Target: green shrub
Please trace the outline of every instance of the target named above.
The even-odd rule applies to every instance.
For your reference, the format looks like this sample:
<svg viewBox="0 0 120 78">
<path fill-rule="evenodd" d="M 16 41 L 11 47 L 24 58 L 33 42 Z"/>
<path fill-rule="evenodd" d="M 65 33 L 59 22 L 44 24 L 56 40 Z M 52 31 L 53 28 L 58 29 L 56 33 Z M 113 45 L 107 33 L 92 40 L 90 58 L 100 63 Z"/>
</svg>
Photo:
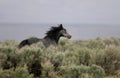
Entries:
<svg viewBox="0 0 120 78">
<path fill-rule="evenodd" d="M 105 52 L 106 56 L 104 65 L 105 67 L 104 68 L 107 74 L 113 74 L 115 71 L 120 69 L 120 47 L 119 46 L 109 45 L 111 46 L 107 46 L 105 50 Z"/>
<path fill-rule="evenodd" d="M 113 45 L 120 46 L 120 39 L 118 38 L 112 38 L 114 37 L 106 39 L 103 40 L 106 45 Z"/>
<path fill-rule="evenodd" d="M 62 75 L 63 78 L 86 78 L 84 77 L 86 73 L 87 76 L 88 75 L 89 67 L 81 65 L 82 66 L 71 65 L 73 66 L 61 66 L 60 71 L 60 73 L 58 74 Z"/>
<path fill-rule="evenodd" d="M 33 78 L 33 75 L 30 75 L 27 69 L 22 67 L 19 67 L 15 69 L 14 74 L 15 72 L 15 77 L 13 78 Z"/>
<path fill-rule="evenodd" d="M 113 75 L 120 70 L 120 39 L 118 38 L 111 38 L 105 39 L 95 38 L 97 39 L 87 40 L 69 41 L 65 39 L 61 39 L 61 40 L 58 47 L 51 46 L 47 48 L 41 43 L 34 44 L 30 46 L 26 46 L 21 49 L 19 49 L 17 48 L 18 44 L 17 42 L 9 40 L 1 42 L 0 43 L 0 78 L 38 78 L 36 77 L 45 78 L 104 78 L 105 74 L 108 75 Z"/>
<path fill-rule="evenodd" d="M 3 53 L 0 53 L 0 67 L 1 69 L 3 64 L 7 59 L 7 55 Z"/>
<path fill-rule="evenodd" d="M 104 50 L 102 49 L 98 49 L 100 50 L 97 49 L 95 50 L 93 50 L 91 54 L 92 59 L 91 57 L 92 63 L 92 64 L 96 64 L 102 66 L 103 68 L 105 61 L 106 55 Z"/>
<path fill-rule="evenodd" d="M 0 78 L 33 78 L 33 76 L 28 73 L 27 69 L 19 67 L 14 70 L 12 69 L 6 70 L 2 70 L 1 68 L 0 73 Z"/>
<path fill-rule="evenodd" d="M 55 73 L 53 64 L 49 61 L 48 60 L 45 64 L 44 62 L 42 73 L 41 78 L 58 78 L 57 73 Z"/>
<path fill-rule="evenodd" d="M 87 48 L 82 48 L 84 49 L 79 49 L 77 53 L 79 54 L 77 54 L 79 58 L 80 59 L 78 59 L 80 64 L 86 65 L 90 65 L 91 63 L 91 50 Z"/>
<path fill-rule="evenodd" d="M 98 38 L 94 40 L 90 40 L 88 44 L 87 45 L 88 48 L 92 49 L 96 48 L 94 49 L 101 49 L 105 48 L 105 44 L 104 44 L 103 40 L 102 40 Z"/>
<path fill-rule="evenodd" d="M 53 64 L 55 72 L 56 71 L 57 71 L 60 65 L 61 65 L 64 58 L 64 55 L 60 52 L 59 54 L 59 52 L 55 54 L 51 59 L 51 63 Z"/>
<path fill-rule="evenodd" d="M 14 73 L 13 69 L 8 70 L 4 70 L 0 69 L 0 78 L 15 78 L 15 71 Z"/>
<path fill-rule="evenodd" d="M 102 67 L 95 65 L 91 65 L 89 70 L 90 76 L 91 74 L 93 78 L 104 78 L 105 74 L 104 69 Z"/>
<path fill-rule="evenodd" d="M 99 66 L 95 65 L 89 66 L 79 65 L 81 66 L 72 65 L 74 66 L 61 66 L 60 71 L 60 76 L 61 74 L 63 78 L 104 78 L 105 74 L 104 70 Z"/>
<path fill-rule="evenodd" d="M 77 54 L 78 53 L 76 53 L 72 51 L 65 51 L 64 55 L 63 53 L 64 57 L 62 63 L 62 65 L 70 65 L 74 64 L 78 65 L 79 63 L 78 57 L 79 58 Z"/>
</svg>

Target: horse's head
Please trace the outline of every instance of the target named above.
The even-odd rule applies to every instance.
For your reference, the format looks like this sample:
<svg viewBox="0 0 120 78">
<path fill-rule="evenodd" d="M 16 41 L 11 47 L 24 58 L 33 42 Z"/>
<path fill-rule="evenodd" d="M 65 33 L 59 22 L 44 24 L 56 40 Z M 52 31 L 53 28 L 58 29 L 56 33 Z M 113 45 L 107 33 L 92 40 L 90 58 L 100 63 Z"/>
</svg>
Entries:
<svg viewBox="0 0 120 78">
<path fill-rule="evenodd" d="M 58 41 L 60 37 L 65 37 L 69 39 L 71 38 L 71 35 L 68 33 L 67 32 L 65 28 L 64 29 L 62 24 L 61 24 L 57 27 L 50 27 L 52 28 L 48 31 L 47 31 L 46 35 L 48 36 L 45 36 L 56 40 L 57 41 Z"/>
<path fill-rule="evenodd" d="M 64 27 L 63 29 L 63 25 L 61 24 L 58 26 L 59 32 L 58 34 L 62 37 L 65 37 L 69 39 L 71 38 L 71 36 L 67 31 Z"/>
</svg>

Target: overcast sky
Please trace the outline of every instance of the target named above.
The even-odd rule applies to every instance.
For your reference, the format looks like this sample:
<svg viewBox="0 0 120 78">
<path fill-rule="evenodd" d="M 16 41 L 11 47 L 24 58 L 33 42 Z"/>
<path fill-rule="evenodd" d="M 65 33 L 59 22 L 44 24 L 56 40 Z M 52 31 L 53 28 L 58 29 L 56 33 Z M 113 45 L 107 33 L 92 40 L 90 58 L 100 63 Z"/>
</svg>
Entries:
<svg viewBox="0 0 120 78">
<path fill-rule="evenodd" d="M 93 23 L 104 24 L 120 24 L 120 0 L 0 0 L 0 22 L 3 23 L 10 23 L 8 22 L 13 23 L 90 23 L 95 24 Z"/>
</svg>

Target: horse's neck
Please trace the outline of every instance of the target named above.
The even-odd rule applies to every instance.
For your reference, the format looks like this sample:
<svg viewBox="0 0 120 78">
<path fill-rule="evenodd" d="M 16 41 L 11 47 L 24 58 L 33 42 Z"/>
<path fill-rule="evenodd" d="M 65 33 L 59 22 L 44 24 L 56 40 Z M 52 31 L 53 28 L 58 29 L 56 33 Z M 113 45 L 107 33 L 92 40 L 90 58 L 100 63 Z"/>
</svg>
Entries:
<svg viewBox="0 0 120 78">
<path fill-rule="evenodd" d="M 56 46 L 58 45 L 58 41 L 57 43 L 55 40 L 48 37 L 45 37 L 43 40 L 44 45 L 47 46 L 53 45 Z"/>
<path fill-rule="evenodd" d="M 53 43 L 53 42 L 57 44 L 58 44 L 59 38 L 52 37 L 52 38 L 47 36 L 45 37 L 44 38 L 44 39 Z"/>
</svg>

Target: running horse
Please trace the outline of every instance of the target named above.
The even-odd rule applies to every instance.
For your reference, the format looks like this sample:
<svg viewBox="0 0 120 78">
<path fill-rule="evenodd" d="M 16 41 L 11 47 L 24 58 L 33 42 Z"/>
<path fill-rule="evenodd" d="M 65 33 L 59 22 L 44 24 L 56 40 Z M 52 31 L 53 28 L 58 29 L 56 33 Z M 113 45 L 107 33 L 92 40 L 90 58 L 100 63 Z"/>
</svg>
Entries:
<svg viewBox="0 0 120 78">
<path fill-rule="evenodd" d="M 42 42 L 43 44 L 46 48 L 50 46 L 51 45 L 57 46 L 59 41 L 60 37 L 65 37 L 69 39 L 71 38 L 71 36 L 68 32 L 67 34 L 67 31 L 63 26 L 61 23 L 59 26 L 55 27 L 51 27 L 49 31 L 46 32 L 46 36 L 42 39 L 38 38 L 29 38 L 22 41 L 20 43 L 18 47 L 19 49 L 27 45 L 32 45 L 34 43 Z"/>
</svg>

